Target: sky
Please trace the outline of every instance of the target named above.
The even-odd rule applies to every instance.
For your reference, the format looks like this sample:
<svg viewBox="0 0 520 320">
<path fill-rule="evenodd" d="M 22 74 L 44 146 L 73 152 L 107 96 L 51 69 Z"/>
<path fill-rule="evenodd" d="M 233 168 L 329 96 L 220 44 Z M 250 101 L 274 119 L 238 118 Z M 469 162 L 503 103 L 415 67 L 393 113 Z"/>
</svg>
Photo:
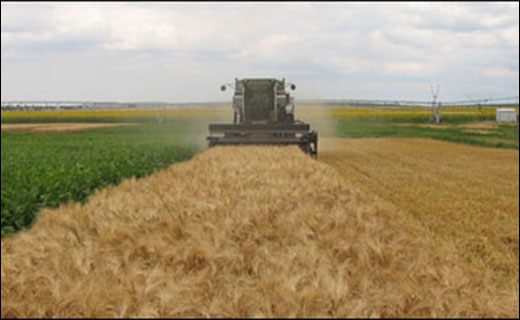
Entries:
<svg viewBox="0 0 520 320">
<path fill-rule="evenodd" d="M 438 99 L 442 101 L 518 96 L 519 88 L 519 2 L 387 2 L 369 3 L 339 2 L 277 2 L 273 3 L 207 2 L 128 2 L 39 2 L 33 3 L 1 2 L 1 100 L 51 100 L 141 102 L 185 102 L 226 101 L 231 99 L 229 90 L 223 93 L 219 90 L 220 84 L 233 82 L 235 78 L 283 78 L 296 85 L 295 99 L 356 99 L 431 100 L 430 85 L 440 85 Z"/>
</svg>

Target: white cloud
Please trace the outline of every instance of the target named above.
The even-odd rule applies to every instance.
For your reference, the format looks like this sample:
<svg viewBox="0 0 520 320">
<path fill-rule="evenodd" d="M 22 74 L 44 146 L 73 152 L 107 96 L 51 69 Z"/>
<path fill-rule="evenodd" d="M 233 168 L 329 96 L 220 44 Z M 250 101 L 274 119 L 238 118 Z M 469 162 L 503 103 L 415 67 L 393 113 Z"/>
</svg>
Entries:
<svg viewBox="0 0 520 320">
<path fill-rule="evenodd" d="M 298 35 L 280 34 L 275 35 L 271 35 L 265 38 L 258 41 L 249 43 L 246 47 L 239 52 L 231 55 L 232 57 L 245 59 L 258 58 L 258 57 L 280 59 L 280 52 L 288 52 L 285 50 L 290 50 L 290 46 L 300 41 Z"/>
<path fill-rule="evenodd" d="M 393 62 L 384 64 L 384 73 L 391 75 L 407 75 L 428 74 L 433 71 L 433 66 L 427 63 L 413 62 Z"/>
<path fill-rule="evenodd" d="M 72 71 L 81 72 L 83 83 L 92 88 L 90 96 L 86 88 L 76 89 L 77 99 L 98 99 L 95 94 L 108 99 L 130 100 L 138 99 L 180 101 L 185 100 L 221 99 L 217 92 L 201 96 L 216 81 L 228 81 L 236 76 L 284 76 L 302 84 L 301 88 L 319 87 L 324 89 L 297 92 L 303 96 L 312 96 L 318 93 L 323 97 L 330 97 L 326 90 L 339 95 L 343 92 L 373 92 L 373 98 L 385 98 L 377 95 L 377 85 L 396 89 L 395 95 L 405 99 L 412 95 L 410 81 L 425 83 L 447 81 L 451 83 L 470 83 L 478 77 L 480 86 L 484 81 L 494 82 L 498 79 L 512 79 L 504 90 L 518 93 L 518 44 L 519 32 L 518 3 L 320 3 L 308 2 L 286 3 L 60 3 L 2 3 L 1 35 L 2 43 L 2 79 L 11 79 L 2 83 L 2 99 L 24 99 L 36 92 L 54 93 L 60 99 L 59 80 L 42 82 L 25 81 L 28 75 L 41 80 L 43 70 L 51 70 L 62 78 L 77 76 Z M 101 87 L 100 78 L 115 79 L 113 97 Z M 137 75 L 155 79 L 141 82 L 134 79 Z M 162 79 L 170 84 L 165 86 L 157 83 Z M 140 83 L 138 95 L 135 89 L 135 83 Z M 68 94 L 74 96 L 75 89 L 71 87 Z M 183 88 L 177 91 L 168 87 Z"/>
<path fill-rule="evenodd" d="M 492 67 L 484 69 L 482 73 L 486 76 L 494 78 L 515 78 L 515 76 L 518 80 L 519 71 L 514 71 L 501 66 L 494 66 L 496 67 Z"/>
</svg>

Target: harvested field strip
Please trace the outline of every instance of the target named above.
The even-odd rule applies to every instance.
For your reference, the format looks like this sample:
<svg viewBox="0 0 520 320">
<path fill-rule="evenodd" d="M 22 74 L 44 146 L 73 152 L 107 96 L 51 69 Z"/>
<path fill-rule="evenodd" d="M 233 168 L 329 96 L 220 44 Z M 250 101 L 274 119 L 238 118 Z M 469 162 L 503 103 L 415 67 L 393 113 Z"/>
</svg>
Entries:
<svg viewBox="0 0 520 320">
<path fill-rule="evenodd" d="M 392 208 L 381 202 L 369 202 L 360 191 L 332 168 L 305 155 L 296 147 L 216 147 L 198 155 L 190 161 L 172 166 L 147 178 L 126 180 L 119 186 L 98 191 L 85 206 L 70 204 L 55 210 L 45 210 L 30 231 L 1 239 L 1 317 L 327 317 L 518 317 L 518 291 L 498 290 L 487 271 L 473 268 L 464 262 L 449 245 L 437 247 L 427 235 L 417 237 L 405 232 L 390 219 Z"/>
<path fill-rule="evenodd" d="M 110 127 L 114 127 L 128 125 L 135 125 L 130 123 L 71 123 L 48 123 L 26 124 L 1 124 L 1 131 L 13 131 L 36 132 L 76 132 L 83 131 L 88 129 L 92 129 Z"/>
<path fill-rule="evenodd" d="M 519 156 L 518 150 L 504 150 L 470 146 L 424 139 L 325 139 L 321 145 L 320 160 L 332 165 L 350 181 L 361 188 L 366 193 L 381 198 L 395 206 L 397 211 L 402 211 L 404 218 L 403 225 L 419 223 L 436 237 L 455 244 L 462 256 L 496 274 L 499 281 L 507 286 L 513 285 L 518 288 L 519 256 Z"/>
</svg>

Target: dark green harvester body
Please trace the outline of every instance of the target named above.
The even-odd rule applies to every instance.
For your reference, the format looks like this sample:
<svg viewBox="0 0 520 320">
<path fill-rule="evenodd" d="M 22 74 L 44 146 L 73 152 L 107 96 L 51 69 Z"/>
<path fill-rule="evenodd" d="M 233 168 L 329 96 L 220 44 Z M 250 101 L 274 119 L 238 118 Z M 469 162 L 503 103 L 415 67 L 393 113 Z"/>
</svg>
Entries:
<svg viewBox="0 0 520 320">
<path fill-rule="evenodd" d="M 298 145 L 305 152 L 314 157 L 317 157 L 317 133 L 310 130 L 310 125 L 294 119 L 294 100 L 285 89 L 285 80 L 269 79 L 236 79 L 234 86 L 235 91 L 233 98 L 234 119 L 233 124 L 209 124 L 210 135 L 207 139 L 209 147 L 220 145 L 258 144 L 273 145 Z M 225 90 L 226 86 L 224 84 L 221 89 Z M 293 91 L 295 86 L 291 85 Z"/>
</svg>

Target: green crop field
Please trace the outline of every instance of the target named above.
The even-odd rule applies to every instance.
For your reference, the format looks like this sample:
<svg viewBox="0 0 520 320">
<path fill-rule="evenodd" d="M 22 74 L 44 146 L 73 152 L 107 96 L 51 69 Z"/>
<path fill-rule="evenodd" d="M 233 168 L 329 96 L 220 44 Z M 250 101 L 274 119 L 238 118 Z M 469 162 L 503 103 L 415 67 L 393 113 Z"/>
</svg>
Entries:
<svg viewBox="0 0 520 320">
<path fill-rule="evenodd" d="M 167 121 L 162 125 L 147 124 L 90 130 L 73 133 L 31 133 L 2 131 L 1 139 L 1 236 L 13 233 L 28 226 L 32 223 L 40 208 L 47 207 L 56 207 L 62 203 L 70 201 L 84 202 L 93 191 L 104 186 L 116 184 L 126 177 L 142 177 L 176 162 L 188 159 L 197 151 L 198 147 L 187 139 L 189 121 Z"/>
<path fill-rule="evenodd" d="M 471 122 L 467 123 L 434 125 L 422 125 L 418 123 L 376 122 L 366 122 L 354 121 L 350 119 L 338 119 L 336 129 L 336 135 L 341 137 L 356 138 L 404 137 L 405 138 L 429 138 L 433 139 L 475 145 L 479 145 L 491 147 L 515 149 L 519 149 L 519 128 L 518 124 L 507 124 L 484 127 L 479 129 L 471 129 Z"/>
<path fill-rule="evenodd" d="M 432 111 L 422 108 L 348 108 L 321 106 L 316 106 L 297 110 L 298 116 L 310 123 L 312 128 L 318 131 L 321 137 L 328 136 L 351 138 L 376 138 L 389 137 L 412 138 L 427 138 L 466 144 L 500 148 L 519 149 L 519 123 L 509 123 L 499 124 L 494 120 L 496 110 L 492 108 L 484 108 L 480 113 L 470 108 L 445 108 L 441 124 L 431 123 Z"/>
</svg>

